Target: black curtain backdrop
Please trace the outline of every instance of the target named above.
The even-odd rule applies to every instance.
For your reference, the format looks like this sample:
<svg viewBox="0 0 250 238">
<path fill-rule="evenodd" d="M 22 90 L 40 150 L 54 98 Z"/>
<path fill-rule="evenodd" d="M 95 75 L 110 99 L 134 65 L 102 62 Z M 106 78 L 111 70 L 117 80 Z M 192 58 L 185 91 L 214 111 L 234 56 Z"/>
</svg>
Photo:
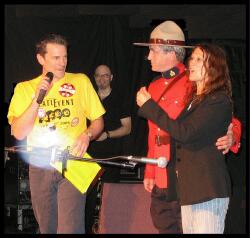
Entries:
<svg viewBox="0 0 250 238">
<path fill-rule="evenodd" d="M 13 9 L 10 7 L 5 9 L 5 73 L 4 77 L 5 107 L 5 119 L 6 117 L 9 103 L 16 83 L 34 78 L 41 73 L 41 68 L 36 59 L 35 50 L 35 44 L 45 33 L 56 33 L 64 35 L 68 40 L 70 44 L 68 52 L 68 72 L 81 72 L 87 74 L 91 79 L 94 85 L 93 75 L 95 67 L 100 64 L 106 64 L 110 66 L 114 75 L 114 79 L 112 83 L 113 90 L 120 90 L 120 95 L 131 111 L 132 121 L 132 134 L 124 139 L 124 154 L 142 155 L 146 155 L 147 147 L 147 134 L 148 130 L 146 121 L 137 116 L 137 108 L 135 98 L 137 90 L 142 86 L 147 86 L 155 75 L 151 70 L 149 62 L 146 59 L 148 52 L 147 47 L 139 47 L 132 44 L 134 42 L 144 42 L 148 40 L 151 31 L 151 27 L 145 28 L 134 29 L 129 28 L 129 19 L 125 16 L 89 16 L 56 18 L 50 17 L 21 17 L 17 18 Z M 225 233 L 246 233 L 245 213 L 246 205 L 246 133 L 246 57 L 246 44 L 244 40 L 191 39 L 188 44 L 195 44 L 199 42 L 213 42 L 218 44 L 226 50 L 228 57 L 232 79 L 234 106 L 234 113 L 236 117 L 240 119 L 243 125 L 242 146 L 238 154 L 228 153 L 227 160 L 233 184 L 233 193 L 227 218 Z M 12 146 L 9 131 L 5 135 L 5 146 Z M 5 127 L 8 128 L 7 121 L 5 121 Z"/>
</svg>

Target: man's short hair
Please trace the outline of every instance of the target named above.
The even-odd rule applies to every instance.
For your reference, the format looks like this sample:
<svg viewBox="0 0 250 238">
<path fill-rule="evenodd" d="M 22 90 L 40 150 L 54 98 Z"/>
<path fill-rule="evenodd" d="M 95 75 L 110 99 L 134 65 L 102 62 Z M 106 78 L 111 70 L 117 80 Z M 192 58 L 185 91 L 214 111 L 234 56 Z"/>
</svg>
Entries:
<svg viewBox="0 0 250 238">
<path fill-rule="evenodd" d="M 62 36 L 58 34 L 55 34 L 51 33 L 43 37 L 36 45 L 36 53 L 41 55 L 44 56 L 47 52 L 47 51 L 46 47 L 48 43 L 57 44 L 65 46 L 67 49 L 68 44 L 67 40 Z"/>
<path fill-rule="evenodd" d="M 176 55 L 176 57 L 179 62 L 183 62 L 185 57 L 186 52 L 185 48 L 176 46 L 161 45 L 160 47 L 164 50 L 162 51 L 169 52 L 174 51 Z"/>
</svg>

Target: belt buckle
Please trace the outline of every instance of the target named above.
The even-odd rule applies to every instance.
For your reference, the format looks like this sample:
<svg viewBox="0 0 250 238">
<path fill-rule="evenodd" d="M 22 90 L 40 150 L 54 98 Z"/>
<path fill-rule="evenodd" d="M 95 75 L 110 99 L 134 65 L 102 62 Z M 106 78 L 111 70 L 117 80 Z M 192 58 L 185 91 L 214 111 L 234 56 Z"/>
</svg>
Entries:
<svg viewBox="0 0 250 238">
<path fill-rule="evenodd" d="M 157 146 L 161 146 L 162 145 L 161 140 L 161 136 L 160 135 L 156 135 L 155 138 L 155 142 Z"/>
</svg>

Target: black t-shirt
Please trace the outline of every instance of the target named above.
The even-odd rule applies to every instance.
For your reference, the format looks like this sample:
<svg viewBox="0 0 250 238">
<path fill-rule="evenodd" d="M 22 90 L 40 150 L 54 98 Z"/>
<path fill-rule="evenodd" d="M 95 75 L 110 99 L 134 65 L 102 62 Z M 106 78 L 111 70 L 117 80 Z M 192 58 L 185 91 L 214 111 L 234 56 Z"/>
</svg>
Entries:
<svg viewBox="0 0 250 238">
<path fill-rule="evenodd" d="M 104 123 L 104 131 L 111 131 L 121 127 L 121 123 L 120 119 L 130 116 L 126 102 L 123 97 L 122 94 L 114 91 L 110 91 L 112 92 L 107 97 L 102 100 L 102 103 L 106 111 L 107 112 L 103 115 Z M 123 137 L 119 138 L 109 138 L 105 140 L 101 141 L 91 141 L 91 142 L 88 148 L 88 153 L 94 158 L 104 158 L 122 155 L 122 143 Z M 105 168 L 105 172 L 103 176 L 102 176 L 104 180 L 107 179 L 113 180 L 113 178 L 117 178 L 119 174 L 119 167 L 114 166 L 100 165 Z"/>
</svg>

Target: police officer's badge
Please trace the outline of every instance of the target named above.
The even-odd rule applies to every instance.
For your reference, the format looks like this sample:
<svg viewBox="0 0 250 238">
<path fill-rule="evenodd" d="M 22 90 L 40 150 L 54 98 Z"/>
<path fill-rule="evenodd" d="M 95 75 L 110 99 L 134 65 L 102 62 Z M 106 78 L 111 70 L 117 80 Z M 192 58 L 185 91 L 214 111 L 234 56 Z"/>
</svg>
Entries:
<svg viewBox="0 0 250 238">
<path fill-rule="evenodd" d="M 170 70 L 170 76 L 173 77 L 174 77 L 176 73 L 172 70 Z"/>
</svg>

